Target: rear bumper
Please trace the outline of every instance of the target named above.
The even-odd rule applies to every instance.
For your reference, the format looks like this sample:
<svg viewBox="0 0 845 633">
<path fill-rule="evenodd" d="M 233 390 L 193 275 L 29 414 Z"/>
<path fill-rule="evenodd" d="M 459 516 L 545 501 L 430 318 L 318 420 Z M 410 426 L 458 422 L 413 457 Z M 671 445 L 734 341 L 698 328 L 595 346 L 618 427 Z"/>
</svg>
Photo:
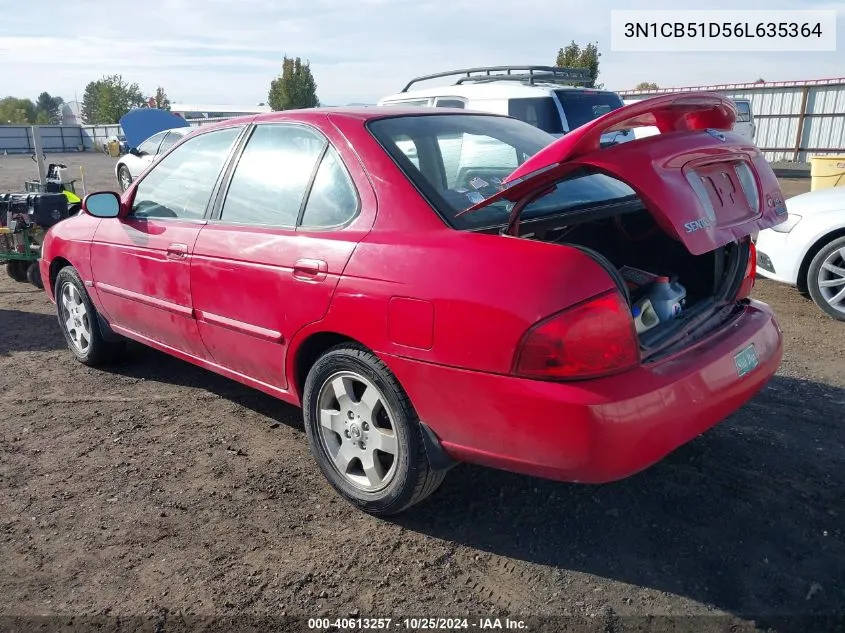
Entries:
<svg viewBox="0 0 845 633">
<path fill-rule="evenodd" d="M 420 417 L 438 435 L 447 453 L 455 459 L 546 478 L 587 483 L 600 483 L 621 479 L 644 469 L 730 415 L 757 393 L 776 372 L 782 356 L 781 332 L 769 308 L 753 301 L 741 317 L 716 335 L 674 357 L 616 376 L 578 383 L 553 383 L 458 370 L 390 356 L 383 357 L 407 390 Z M 733 356 L 753 343 L 760 363 L 756 368 L 740 378 Z"/>
</svg>

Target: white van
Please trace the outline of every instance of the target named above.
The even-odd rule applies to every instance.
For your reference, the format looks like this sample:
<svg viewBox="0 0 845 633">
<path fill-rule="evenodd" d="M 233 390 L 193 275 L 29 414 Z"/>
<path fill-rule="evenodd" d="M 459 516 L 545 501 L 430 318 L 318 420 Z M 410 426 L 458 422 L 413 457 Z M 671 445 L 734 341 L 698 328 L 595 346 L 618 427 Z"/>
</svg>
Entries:
<svg viewBox="0 0 845 633">
<path fill-rule="evenodd" d="M 735 124 L 733 130 L 749 140 L 755 143 L 756 135 L 756 126 L 750 100 L 746 99 L 732 99 L 737 106 L 738 114 L 737 119 Z"/>
<path fill-rule="evenodd" d="M 756 134 L 756 127 L 750 100 L 746 99 L 732 99 L 737 108 L 737 118 L 732 130 L 750 141 L 754 143 Z M 659 134 L 659 130 L 655 127 L 648 127 L 634 128 L 632 131 L 635 138 L 641 138 L 657 134 Z M 624 105 L 630 105 L 643 99 L 623 99 Z"/>
<path fill-rule="evenodd" d="M 449 71 L 416 78 L 408 82 L 401 92 L 382 98 L 377 106 L 454 107 L 507 115 L 527 122 L 556 136 L 561 136 L 580 126 L 622 106 L 624 102 L 616 92 L 582 87 L 590 81 L 589 71 L 585 69 L 542 66 L 496 66 Z M 604 135 L 601 142 L 605 146 L 634 139 L 633 133 L 627 130 Z M 454 83 L 434 87 L 411 90 L 414 83 L 457 76 Z"/>
</svg>

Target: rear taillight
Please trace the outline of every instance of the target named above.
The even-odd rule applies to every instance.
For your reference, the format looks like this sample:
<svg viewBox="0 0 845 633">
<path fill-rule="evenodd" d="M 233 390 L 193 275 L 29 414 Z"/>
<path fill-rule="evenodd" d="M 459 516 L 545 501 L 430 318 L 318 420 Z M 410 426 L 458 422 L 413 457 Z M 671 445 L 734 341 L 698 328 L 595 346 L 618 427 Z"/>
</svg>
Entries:
<svg viewBox="0 0 845 633">
<path fill-rule="evenodd" d="M 747 262 L 743 280 L 737 295 L 737 300 L 741 300 L 749 297 L 753 289 L 756 277 L 756 265 L 757 255 L 755 243 L 749 239 L 748 244 L 749 249 Z"/>
<path fill-rule="evenodd" d="M 560 380 L 594 378 L 619 372 L 637 365 L 640 360 L 639 345 L 634 323 L 628 305 L 619 293 L 614 290 L 598 296 L 554 315 L 539 322 L 526 333 L 517 352 L 514 365 L 514 373 L 522 377 L 547 380 Z"/>
</svg>

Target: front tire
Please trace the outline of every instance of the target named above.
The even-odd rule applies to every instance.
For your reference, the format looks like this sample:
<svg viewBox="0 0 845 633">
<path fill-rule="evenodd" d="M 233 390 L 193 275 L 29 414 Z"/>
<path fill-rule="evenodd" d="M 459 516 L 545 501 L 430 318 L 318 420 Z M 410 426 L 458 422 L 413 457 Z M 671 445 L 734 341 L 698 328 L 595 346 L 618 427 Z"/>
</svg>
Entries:
<svg viewBox="0 0 845 633">
<path fill-rule="evenodd" d="M 99 326 L 98 315 L 78 273 L 73 267 L 67 266 L 59 271 L 54 288 L 59 324 L 71 351 L 79 362 L 92 367 L 106 364 L 117 358 L 125 347 L 125 341 L 108 341 L 103 338 Z"/>
<path fill-rule="evenodd" d="M 133 180 L 131 175 L 128 169 L 125 165 L 121 165 L 118 171 L 118 180 L 122 191 L 124 192 L 128 189 L 131 184 Z"/>
<path fill-rule="evenodd" d="M 807 285 L 810 296 L 815 303 L 827 314 L 837 320 L 845 321 L 845 236 L 831 241 L 820 250 L 812 260 L 808 270 Z"/>
<path fill-rule="evenodd" d="M 395 515 L 422 501 L 437 489 L 445 477 L 445 471 L 433 471 L 427 459 L 419 420 L 407 396 L 396 378 L 378 357 L 361 345 L 343 344 L 331 349 L 318 359 L 309 372 L 304 386 L 303 409 L 306 433 L 311 452 L 324 476 L 340 495 L 366 512 L 376 515 Z"/>
</svg>

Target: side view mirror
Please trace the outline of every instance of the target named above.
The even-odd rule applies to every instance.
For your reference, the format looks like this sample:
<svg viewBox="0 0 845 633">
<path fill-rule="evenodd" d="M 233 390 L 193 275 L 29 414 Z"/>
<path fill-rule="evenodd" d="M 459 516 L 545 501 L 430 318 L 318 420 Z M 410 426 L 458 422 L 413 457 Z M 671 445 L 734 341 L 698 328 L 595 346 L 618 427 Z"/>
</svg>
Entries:
<svg viewBox="0 0 845 633">
<path fill-rule="evenodd" d="M 82 206 L 83 210 L 94 217 L 103 218 L 115 218 L 119 216 L 121 211 L 121 203 L 120 198 L 117 193 L 111 192 L 97 192 L 88 195 L 83 199 Z"/>
<path fill-rule="evenodd" d="M 140 157 L 142 154 L 142 152 L 136 148 L 130 148 L 128 153 L 132 154 L 132 155 Z"/>
</svg>

